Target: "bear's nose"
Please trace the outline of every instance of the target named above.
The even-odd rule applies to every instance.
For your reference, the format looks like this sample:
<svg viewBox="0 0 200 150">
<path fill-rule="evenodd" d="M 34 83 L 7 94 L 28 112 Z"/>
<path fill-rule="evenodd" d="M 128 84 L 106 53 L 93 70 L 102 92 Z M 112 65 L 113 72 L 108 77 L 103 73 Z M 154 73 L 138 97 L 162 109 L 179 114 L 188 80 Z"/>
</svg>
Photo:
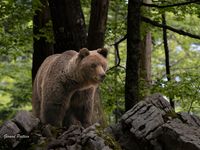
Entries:
<svg viewBox="0 0 200 150">
<path fill-rule="evenodd" d="M 102 81 L 104 80 L 106 75 L 105 74 L 101 74 L 100 77 Z"/>
</svg>

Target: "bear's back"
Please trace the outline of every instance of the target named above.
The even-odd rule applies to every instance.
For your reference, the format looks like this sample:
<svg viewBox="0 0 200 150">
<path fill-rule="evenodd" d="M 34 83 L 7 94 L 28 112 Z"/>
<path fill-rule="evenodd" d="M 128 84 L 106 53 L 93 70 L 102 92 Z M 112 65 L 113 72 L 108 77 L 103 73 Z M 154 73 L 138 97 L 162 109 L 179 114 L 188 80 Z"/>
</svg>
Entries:
<svg viewBox="0 0 200 150">
<path fill-rule="evenodd" d="M 59 75 L 59 72 L 64 69 L 64 68 L 68 63 L 72 57 L 76 55 L 77 53 L 76 51 L 70 50 L 71 51 L 66 51 L 61 54 L 55 54 L 48 57 L 47 57 L 41 66 L 39 70 L 40 71 L 42 72 L 38 74 L 46 74 L 52 76 L 56 75 L 55 76 Z"/>
<path fill-rule="evenodd" d="M 54 83 L 54 79 L 56 83 L 58 81 L 56 81 L 60 74 L 64 68 L 68 63 L 72 57 L 76 55 L 78 53 L 75 51 L 71 50 L 69 51 L 64 52 L 61 54 L 55 54 L 47 57 L 42 64 L 39 69 L 36 76 L 36 83 L 34 83 L 38 91 L 38 92 L 42 90 L 37 88 L 39 88 L 45 84 L 48 82 Z M 41 86 L 39 86 L 40 84 Z"/>
</svg>

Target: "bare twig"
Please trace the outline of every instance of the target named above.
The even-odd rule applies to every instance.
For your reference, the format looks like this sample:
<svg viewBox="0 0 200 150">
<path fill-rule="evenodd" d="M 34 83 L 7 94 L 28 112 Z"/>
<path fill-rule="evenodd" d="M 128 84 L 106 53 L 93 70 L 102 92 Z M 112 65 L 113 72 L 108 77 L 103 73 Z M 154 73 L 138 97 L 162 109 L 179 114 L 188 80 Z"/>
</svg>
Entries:
<svg viewBox="0 0 200 150">
<path fill-rule="evenodd" d="M 113 44 L 111 45 L 118 45 L 122 42 L 127 39 L 127 33 L 125 36 L 121 38 Z"/>
<path fill-rule="evenodd" d="M 191 111 L 194 100 L 193 98 L 192 100 L 189 107 L 188 111 L 188 115 Z"/>
<path fill-rule="evenodd" d="M 194 67 L 189 67 L 183 68 L 179 67 L 175 68 L 176 67 L 170 69 L 173 70 L 186 70 L 199 69 L 200 67 L 200 66 L 196 66 Z M 184 59 L 186 58 L 181 58 Z M 173 66 L 172 64 L 171 67 Z M 177 60 L 177 62 L 178 62 L 178 61 Z"/>
<path fill-rule="evenodd" d="M 118 59 L 117 64 L 112 67 L 107 71 L 109 71 L 117 67 L 122 67 L 120 68 L 126 69 L 126 68 L 120 65 L 121 60 L 119 52 L 119 48 L 118 48 L 120 43 L 127 39 L 127 33 L 125 36 L 121 38 L 113 44 L 111 44 L 115 47 L 117 59 Z"/>
<path fill-rule="evenodd" d="M 119 65 L 115 65 L 113 66 L 106 71 L 108 72 L 118 67 L 124 69 L 125 70 L 127 69 L 123 66 Z"/>
</svg>

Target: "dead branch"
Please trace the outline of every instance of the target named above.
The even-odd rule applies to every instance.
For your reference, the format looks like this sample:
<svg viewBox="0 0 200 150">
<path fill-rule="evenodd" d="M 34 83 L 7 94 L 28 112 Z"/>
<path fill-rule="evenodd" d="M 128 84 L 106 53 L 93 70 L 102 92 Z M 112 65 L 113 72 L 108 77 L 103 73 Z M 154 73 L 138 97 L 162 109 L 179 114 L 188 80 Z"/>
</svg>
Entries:
<svg viewBox="0 0 200 150">
<path fill-rule="evenodd" d="M 118 48 L 120 43 L 127 39 L 127 33 L 125 36 L 121 38 L 113 44 L 112 44 L 114 47 L 116 51 L 117 59 L 118 59 L 117 64 L 112 67 L 107 71 L 109 71 L 117 67 L 119 67 L 125 69 L 126 69 L 126 68 L 120 65 L 121 59 L 119 53 L 119 48 Z"/>
<path fill-rule="evenodd" d="M 166 5 L 160 5 L 152 4 L 142 3 L 142 6 L 152 7 L 157 8 L 166 8 L 171 7 L 182 6 L 197 3 L 195 4 L 199 3 L 199 0 L 192 0 L 190 1 L 189 1 L 178 3 Z"/>
<path fill-rule="evenodd" d="M 177 29 L 170 26 L 161 24 L 156 21 L 154 21 L 146 17 L 142 16 L 142 18 L 141 18 L 143 22 L 145 22 L 157 27 L 164 28 L 168 29 L 168 30 L 172 31 L 181 35 L 187 36 L 195 39 L 200 39 L 200 36 L 199 35 L 195 35 L 187 32 L 180 29 Z"/>
</svg>

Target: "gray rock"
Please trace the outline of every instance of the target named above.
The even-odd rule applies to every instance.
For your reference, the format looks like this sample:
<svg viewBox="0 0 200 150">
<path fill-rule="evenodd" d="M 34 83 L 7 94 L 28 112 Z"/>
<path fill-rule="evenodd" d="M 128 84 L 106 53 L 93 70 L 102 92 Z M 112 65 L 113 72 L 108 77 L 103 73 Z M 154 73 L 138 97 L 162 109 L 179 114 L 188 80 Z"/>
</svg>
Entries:
<svg viewBox="0 0 200 150">
<path fill-rule="evenodd" d="M 197 116 L 191 115 L 184 113 L 177 114 L 170 105 L 168 101 L 160 94 L 155 94 L 148 97 L 143 101 L 141 101 L 123 115 L 119 123 L 106 129 L 106 131 L 112 134 L 119 143 L 124 150 L 200 150 L 200 120 Z"/>
<path fill-rule="evenodd" d="M 82 146 L 83 144 L 85 148 L 86 146 L 88 149 L 88 147 L 92 150 L 113 150 L 107 145 L 106 144 L 105 139 L 102 137 L 101 136 L 98 132 L 96 128 L 97 127 L 100 125 L 96 124 L 92 125 L 94 126 L 89 127 L 84 130 L 81 138 L 82 140 Z"/>
<path fill-rule="evenodd" d="M 196 117 L 198 116 L 187 114 L 189 113 L 182 112 L 180 113 L 179 113 L 181 118 L 183 121 L 184 122 L 188 124 L 193 126 L 200 127 L 200 118 Z"/>
<path fill-rule="evenodd" d="M 17 138 L 19 134 L 20 136 L 20 130 L 17 125 L 13 122 L 9 120 L 10 121 L 6 121 L 0 128 L 0 149 L 12 148 L 17 146 L 19 142 L 19 138 Z"/>
<path fill-rule="evenodd" d="M 200 150 L 200 129 L 199 127 L 191 126 L 187 125 L 189 124 L 179 123 L 174 120 L 172 120 L 162 126 L 163 134 L 162 133 L 159 137 L 159 141 L 165 146 L 165 149 L 176 150 Z"/>
<path fill-rule="evenodd" d="M 95 124 L 91 126 L 85 129 L 84 130 L 81 126 L 73 125 L 66 131 L 55 140 L 54 140 L 47 145 L 48 149 L 61 149 L 59 148 L 70 150 L 111 150 L 113 149 L 109 147 L 114 143 L 110 143 L 107 141 L 111 140 L 108 138 L 108 135 L 104 134 L 104 131 L 100 129 L 98 124 Z"/>
<path fill-rule="evenodd" d="M 22 127 L 24 131 L 28 133 L 36 127 L 37 127 L 39 123 L 39 119 L 33 116 L 32 113 L 24 110 L 20 111 L 19 111 L 13 119 L 13 120 L 21 129 Z"/>
</svg>

